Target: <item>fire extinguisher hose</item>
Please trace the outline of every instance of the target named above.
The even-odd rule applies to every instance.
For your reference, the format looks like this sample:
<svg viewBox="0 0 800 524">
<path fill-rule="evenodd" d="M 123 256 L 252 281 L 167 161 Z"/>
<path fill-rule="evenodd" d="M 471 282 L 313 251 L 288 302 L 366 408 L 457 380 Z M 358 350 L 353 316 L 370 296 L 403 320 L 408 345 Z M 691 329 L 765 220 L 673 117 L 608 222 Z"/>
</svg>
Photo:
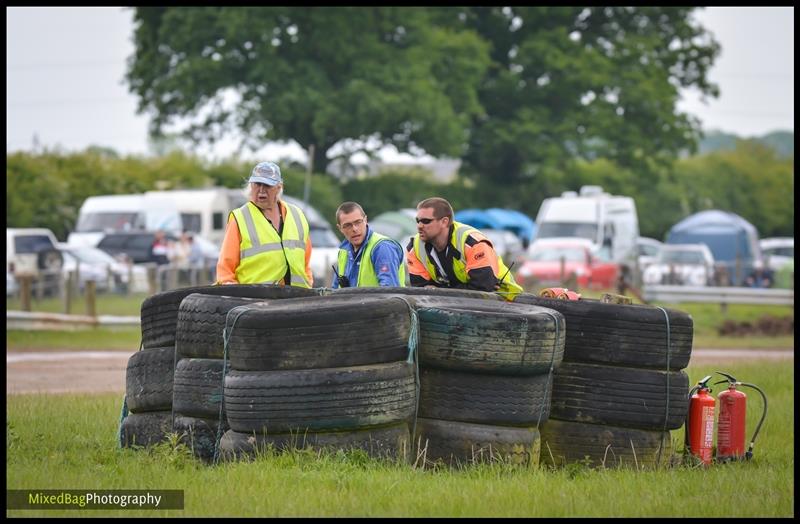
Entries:
<svg viewBox="0 0 800 524">
<path fill-rule="evenodd" d="M 767 412 L 767 398 L 764 392 L 757 386 L 753 384 L 748 383 L 740 382 L 740 385 L 752 388 L 758 391 L 762 397 L 764 405 L 764 407 L 761 418 L 760 418 L 750 442 L 748 449 L 745 454 L 745 458 L 749 460 L 753 455 L 753 449 L 755 440 L 765 419 Z"/>
</svg>

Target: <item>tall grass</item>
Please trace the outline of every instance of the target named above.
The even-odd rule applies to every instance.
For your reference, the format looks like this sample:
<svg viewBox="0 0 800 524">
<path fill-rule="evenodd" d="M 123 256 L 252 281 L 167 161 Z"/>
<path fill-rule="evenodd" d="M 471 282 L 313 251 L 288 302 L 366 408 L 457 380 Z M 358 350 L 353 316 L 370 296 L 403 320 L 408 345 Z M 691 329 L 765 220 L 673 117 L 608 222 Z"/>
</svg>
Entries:
<svg viewBox="0 0 800 524">
<path fill-rule="evenodd" d="M 122 395 L 43 395 L 7 396 L 7 477 L 8 489 L 185 489 L 185 510 L 163 510 L 7 510 L 7 516 L 250 516 L 273 517 L 306 516 L 472 517 L 476 516 L 529 517 L 731 517 L 794 516 L 794 430 L 793 369 L 782 363 L 735 364 L 723 368 L 741 380 L 758 384 L 769 394 L 769 414 L 757 442 L 752 462 L 700 467 L 682 466 L 652 471 L 589 469 L 577 463 L 558 470 L 498 464 L 476 466 L 458 470 L 413 468 L 409 465 L 375 461 L 360 453 L 319 453 L 304 451 L 280 454 L 268 453 L 254 461 L 207 466 L 192 458 L 182 446 L 165 443 L 142 451 L 118 450 L 116 440 Z M 760 413 L 758 396 L 748 394 L 748 439 Z M 692 384 L 718 366 L 699 366 L 687 369 Z M 673 440 L 682 442 L 682 431 L 674 431 Z"/>
</svg>

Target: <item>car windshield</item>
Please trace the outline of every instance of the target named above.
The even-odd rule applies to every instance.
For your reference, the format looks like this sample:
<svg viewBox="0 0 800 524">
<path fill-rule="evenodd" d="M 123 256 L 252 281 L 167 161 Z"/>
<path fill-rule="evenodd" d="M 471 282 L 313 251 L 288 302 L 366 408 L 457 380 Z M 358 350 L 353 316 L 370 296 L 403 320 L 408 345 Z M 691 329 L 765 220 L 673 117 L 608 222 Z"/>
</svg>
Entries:
<svg viewBox="0 0 800 524">
<path fill-rule="evenodd" d="M 537 238 L 576 237 L 589 239 L 594 241 L 597 237 L 598 228 L 596 224 L 588 223 L 573 223 L 547 222 L 540 225 L 536 237 Z"/>
<path fill-rule="evenodd" d="M 538 247 L 530 252 L 528 259 L 535 261 L 560 261 L 563 257 L 566 261 L 575 262 L 586 262 L 586 254 L 584 249 L 577 247 Z"/>
<path fill-rule="evenodd" d="M 695 251 L 666 250 L 661 253 L 660 258 L 661 262 L 666 263 L 689 264 L 704 264 L 704 258 L 701 252 Z"/>
<path fill-rule="evenodd" d="M 142 228 L 143 224 L 137 220 L 140 214 L 133 212 L 98 212 L 96 213 L 85 213 L 80 215 L 76 228 L 76 232 L 122 231 Z"/>
</svg>

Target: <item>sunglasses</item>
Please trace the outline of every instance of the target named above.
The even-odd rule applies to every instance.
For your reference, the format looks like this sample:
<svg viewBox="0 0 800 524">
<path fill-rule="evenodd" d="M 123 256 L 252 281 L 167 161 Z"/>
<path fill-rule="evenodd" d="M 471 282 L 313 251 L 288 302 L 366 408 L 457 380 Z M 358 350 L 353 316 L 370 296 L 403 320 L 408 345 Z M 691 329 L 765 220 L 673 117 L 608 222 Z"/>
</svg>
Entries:
<svg viewBox="0 0 800 524">
<path fill-rule="evenodd" d="M 434 218 L 415 218 L 416 223 L 421 223 L 425 225 L 429 224 L 433 221 L 438 219 Z"/>
</svg>

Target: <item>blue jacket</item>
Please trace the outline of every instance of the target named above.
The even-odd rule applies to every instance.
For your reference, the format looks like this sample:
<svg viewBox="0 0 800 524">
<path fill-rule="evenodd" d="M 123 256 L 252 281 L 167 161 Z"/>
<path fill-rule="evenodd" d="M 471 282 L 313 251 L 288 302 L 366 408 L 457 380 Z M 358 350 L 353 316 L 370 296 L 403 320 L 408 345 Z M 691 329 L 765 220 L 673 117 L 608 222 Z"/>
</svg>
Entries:
<svg viewBox="0 0 800 524">
<path fill-rule="evenodd" d="M 384 287 L 388 286 L 397 287 L 401 285 L 398 279 L 398 273 L 396 269 L 403 261 L 404 254 L 401 247 L 394 242 L 383 241 L 377 244 L 372 251 L 372 263 L 377 272 L 377 276 L 380 286 Z M 367 245 L 372 234 L 372 230 L 367 225 L 367 234 L 358 252 L 354 254 L 352 244 L 347 240 L 342 241 L 339 247 L 347 251 L 347 259 L 345 275 L 352 284 L 358 281 L 358 275 L 363 247 Z M 338 277 L 334 274 L 331 287 L 335 289 L 339 288 Z"/>
</svg>

